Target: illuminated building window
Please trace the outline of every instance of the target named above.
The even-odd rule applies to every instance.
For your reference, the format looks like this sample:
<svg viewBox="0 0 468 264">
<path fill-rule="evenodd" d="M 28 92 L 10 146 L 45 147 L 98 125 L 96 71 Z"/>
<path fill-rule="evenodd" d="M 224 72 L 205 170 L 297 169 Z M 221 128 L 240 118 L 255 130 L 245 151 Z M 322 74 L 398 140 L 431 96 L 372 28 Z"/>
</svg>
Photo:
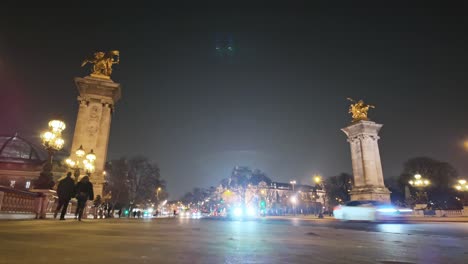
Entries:
<svg viewBox="0 0 468 264">
<path fill-rule="evenodd" d="M 25 187 L 27 189 L 31 188 L 30 187 L 31 182 L 29 181 L 27 181 Z"/>
<path fill-rule="evenodd" d="M 10 187 L 12 188 L 16 187 L 15 186 L 16 181 L 14 180 L 10 180 Z"/>
</svg>

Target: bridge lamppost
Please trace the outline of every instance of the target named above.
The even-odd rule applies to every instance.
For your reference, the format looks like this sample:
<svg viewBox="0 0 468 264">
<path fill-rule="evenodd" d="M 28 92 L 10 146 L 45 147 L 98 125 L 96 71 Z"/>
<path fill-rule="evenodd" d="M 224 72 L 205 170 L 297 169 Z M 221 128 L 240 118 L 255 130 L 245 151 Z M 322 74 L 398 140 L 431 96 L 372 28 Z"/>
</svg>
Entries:
<svg viewBox="0 0 468 264">
<path fill-rule="evenodd" d="M 431 184 L 429 180 L 424 178 L 419 174 L 415 174 L 414 176 L 414 180 L 410 180 L 409 183 L 411 186 L 417 189 L 423 189 Z M 424 195 L 427 203 L 428 196 L 427 198 L 427 192 L 424 192 Z M 420 194 L 422 193 L 418 192 L 419 195 L 418 196 L 420 196 Z M 419 198 L 421 197 L 417 197 Z"/>
<path fill-rule="evenodd" d="M 467 197 L 468 189 L 468 184 L 466 180 L 464 179 L 460 179 L 459 181 L 458 179 L 458 184 L 455 186 L 456 190 L 462 192 L 463 194 L 463 205 L 464 207 L 468 205 Z"/>
<path fill-rule="evenodd" d="M 69 158 L 65 161 L 68 166 L 72 169 L 74 170 L 75 181 L 78 181 L 78 177 L 80 176 L 81 172 L 81 170 L 85 170 L 85 173 L 89 176 L 95 171 L 95 167 L 94 164 L 96 159 L 96 155 L 94 154 L 93 149 L 88 153 L 86 153 L 82 146 L 82 145 L 75 151 L 76 159 Z"/>
<path fill-rule="evenodd" d="M 42 169 L 42 171 L 38 180 L 35 187 L 37 189 L 50 189 L 53 185 L 52 173 L 53 163 L 53 157 L 55 153 L 63 148 L 65 142 L 61 136 L 61 132 L 67 127 L 64 122 L 58 119 L 54 119 L 48 123 L 49 129 L 41 134 L 42 144 L 46 149 L 48 154 L 48 158 Z"/>
<path fill-rule="evenodd" d="M 94 154 L 93 149 L 88 153 L 86 153 L 81 144 L 80 146 L 75 152 L 76 159 L 69 158 L 65 161 L 69 168 L 73 169 L 74 173 L 75 181 L 78 182 L 82 170 L 84 170 L 86 175 L 89 176 L 95 171 L 94 163 L 96 159 L 96 155 Z M 95 219 L 97 218 L 97 209 L 95 206 L 93 214 Z M 87 210 L 84 210 L 83 217 L 86 218 L 87 216 Z"/>
</svg>

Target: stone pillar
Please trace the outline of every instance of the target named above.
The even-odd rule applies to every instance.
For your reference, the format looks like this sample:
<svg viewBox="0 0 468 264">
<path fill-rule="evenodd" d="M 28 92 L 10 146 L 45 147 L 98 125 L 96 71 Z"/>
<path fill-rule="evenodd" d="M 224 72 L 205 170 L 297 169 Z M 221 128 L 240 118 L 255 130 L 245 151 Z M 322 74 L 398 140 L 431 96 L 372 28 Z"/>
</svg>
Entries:
<svg viewBox="0 0 468 264">
<path fill-rule="evenodd" d="M 348 137 L 348 142 L 350 143 L 354 181 L 353 188 L 350 193 L 352 200 L 371 200 L 390 201 L 390 191 L 385 187 L 383 177 L 381 161 L 379 152 L 378 141 L 379 138 L 378 133 L 382 126 L 383 125 L 370 121 L 362 120 L 353 123 L 342 130 Z"/>
<path fill-rule="evenodd" d="M 107 151 L 109 139 L 111 120 L 115 103 L 121 98 L 121 91 L 120 84 L 116 83 L 109 79 L 88 76 L 83 78 L 78 77 L 74 79 L 79 92 L 78 101 L 80 102 L 71 151 L 72 159 L 76 158 L 74 152 L 82 145 L 87 154 L 92 148 L 96 156 L 95 171 L 91 176 L 90 179 L 93 184 L 95 196 L 102 195 L 102 191 L 104 182 L 104 177 L 103 173 L 107 155 Z"/>
</svg>

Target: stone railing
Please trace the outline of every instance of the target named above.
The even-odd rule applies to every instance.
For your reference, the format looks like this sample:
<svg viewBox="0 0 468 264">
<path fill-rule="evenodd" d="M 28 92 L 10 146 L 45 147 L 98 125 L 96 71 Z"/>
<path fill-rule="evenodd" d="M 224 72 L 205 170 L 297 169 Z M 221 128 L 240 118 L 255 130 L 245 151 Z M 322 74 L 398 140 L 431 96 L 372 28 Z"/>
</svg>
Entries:
<svg viewBox="0 0 468 264">
<path fill-rule="evenodd" d="M 468 208 L 463 209 L 465 210 L 430 210 L 424 209 L 414 210 L 413 213 L 414 215 L 421 216 L 434 216 L 445 217 L 464 216 L 468 216 Z"/>
<path fill-rule="evenodd" d="M 55 191 L 51 190 L 43 190 L 23 191 L 3 186 L 0 186 L 0 219 L 26 219 L 45 218 L 48 211 L 50 212 L 53 207 L 54 201 Z"/>
</svg>

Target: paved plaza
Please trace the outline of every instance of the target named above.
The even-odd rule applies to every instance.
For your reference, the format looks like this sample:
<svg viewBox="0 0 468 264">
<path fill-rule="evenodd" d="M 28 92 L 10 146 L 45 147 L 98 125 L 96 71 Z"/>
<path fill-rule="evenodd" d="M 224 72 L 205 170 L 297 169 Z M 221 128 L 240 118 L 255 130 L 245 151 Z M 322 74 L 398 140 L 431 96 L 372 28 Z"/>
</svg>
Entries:
<svg viewBox="0 0 468 264">
<path fill-rule="evenodd" d="M 164 219 L 129 219 L 87 220 L 80 222 L 70 219 L 65 221 L 51 220 L 0 221 L 0 264 L 47 263 L 127 263 L 322 263 L 464 263 L 468 255 L 468 223 L 414 223 L 394 224 L 344 223 L 327 219 L 313 220 L 287 219 L 261 219 L 257 221 L 231 221 L 215 219 L 191 219 L 168 218 Z"/>
</svg>

